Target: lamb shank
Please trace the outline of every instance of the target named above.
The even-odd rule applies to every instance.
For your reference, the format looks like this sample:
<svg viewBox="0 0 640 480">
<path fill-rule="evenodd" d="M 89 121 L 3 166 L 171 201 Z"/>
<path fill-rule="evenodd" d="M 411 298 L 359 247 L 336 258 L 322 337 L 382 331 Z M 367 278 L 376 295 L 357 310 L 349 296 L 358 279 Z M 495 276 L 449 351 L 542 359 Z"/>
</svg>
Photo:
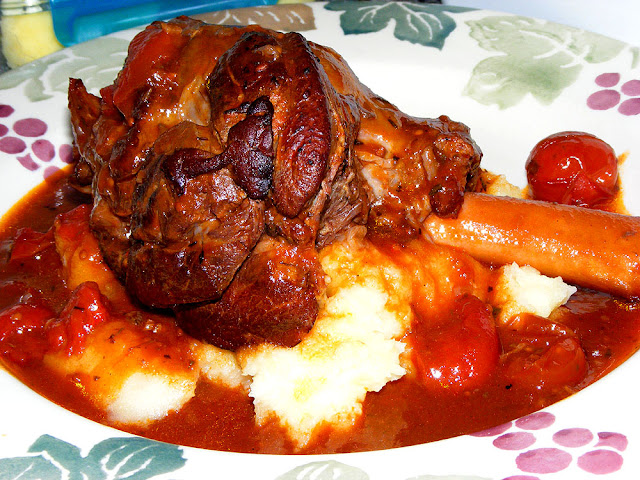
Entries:
<svg viewBox="0 0 640 480">
<path fill-rule="evenodd" d="M 355 224 L 400 241 L 416 236 L 427 216 L 455 217 L 461 207 L 465 191 L 479 191 L 480 152 L 465 126 L 448 118 L 420 119 L 408 116 L 361 84 L 342 58 L 332 50 L 309 42 L 297 33 L 281 33 L 254 26 L 243 28 L 214 26 L 181 16 L 173 21 L 153 23 L 131 41 L 125 65 L 112 85 L 102 89 L 99 96 L 89 94 L 80 80 L 70 80 L 69 100 L 74 138 L 75 167 L 72 180 L 76 187 L 93 195 L 91 226 L 106 260 L 132 296 L 147 306 L 172 309 L 180 326 L 192 336 L 226 349 L 264 341 L 287 346 L 296 345 L 313 326 L 324 289 L 324 276 L 316 252 L 347 233 Z"/>
</svg>

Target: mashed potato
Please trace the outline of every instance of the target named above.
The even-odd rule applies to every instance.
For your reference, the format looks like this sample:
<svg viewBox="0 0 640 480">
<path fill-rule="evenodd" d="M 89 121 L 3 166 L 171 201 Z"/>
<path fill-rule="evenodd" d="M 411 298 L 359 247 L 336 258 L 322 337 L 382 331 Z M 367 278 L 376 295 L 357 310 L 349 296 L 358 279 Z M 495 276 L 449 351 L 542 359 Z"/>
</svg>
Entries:
<svg viewBox="0 0 640 480">
<path fill-rule="evenodd" d="M 162 325 L 149 324 L 149 329 L 141 329 L 124 320 L 114 320 L 100 324 L 87 336 L 82 349 L 70 353 L 64 350 L 48 353 L 44 360 L 45 364 L 64 375 L 77 378 L 85 396 L 94 404 L 106 412 L 108 420 L 116 424 L 144 426 L 182 408 L 194 396 L 197 383 L 200 379 L 234 389 L 239 388 L 247 389 L 247 377 L 242 373 L 234 353 L 195 341 L 182 340 L 176 343 L 147 334 L 147 330 L 162 329 Z"/>
<path fill-rule="evenodd" d="M 187 349 L 154 340 L 125 320 L 116 320 L 100 324 L 87 336 L 83 348 L 70 354 L 64 350 L 48 353 L 43 362 L 53 370 L 67 376 L 73 376 L 82 387 L 83 395 L 107 413 L 107 419 L 116 424 L 129 424 L 146 425 L 165 416 L 170 412 L 178 410 L 195 395 L 198 373 L 196 369 L 190 367 Z"/>
<path fill-rule="evenodd" d="M 505 196 L 515 198 L 524 199 L 528 198 L 529 194 L 528 186 L 525 188 L 521 188 L 507 181 L 506 176 L 499 174 L 495 174 L 486 170 L 482 172 L 482 181 L 485 186 L 485 193 L 496 196 Z"/>
<path fill-rule="evenodd" d="M 552 278 L 542 275 L 535 268 L 528 266 L 521 267 L 514 263 L 501 267 L 499 279 L 494 290 L 494 298 L 492 302 L 499 310 L 496 320 L 500 323 L 517 327 L 519 320 L 518 315 L 522 313 L 530 313 L 547 318 L 554 309 L 565 303 L 577 289 L 565 283 L 560 277 Z"/>
<path fill-rule="evenodd" d="M 288 430 L 293 441 L 301 448 L 307 443 L 316 427 L 328 421 L 335 427 L 349 427 L 361 411 L 363 401 L 367 392 L 380 390 L 385 384 L 403 376 L 406 371 L 401 357 L 405 347 L 401 340 L 411 324 L 411 312 L 408 299 L 411 293 L 411 280 L 389 260 L 368 244 L 361 245 L 333 245 L 323 251 L 321 261 L 330 282 L 323 308 L 310 334 L 294 348 L 283 348 L 265 344 L 245 349 L 238 354 L 243 373 L 252 377 L 249 394 L 253 397 L 257 423 L 261 424 L 274 417 Z"/>
<path fill-rule="evenodd" d="M 212 383 L 218 383 L 230 388 L 239 388 L 248 389 L 250 378 L 243 374 L 234 352 L 221 349 L 212 345 L 194 341 L 192 349 L 196 362 L 196 368 L 199 372 L 202 379 Z"/>
<path fill-rule="evenodd" d="M 128 424 L 146 424 L 166 416 L 169 412 L 180 409 L 195 393 L 195 383 L 191 375 L 173 375 L 162 372 L 158 373 L 134 372 L 113 392 L 113 396 L 108 399 L 107 411 L 109 419 L 115 423 Z"/>
</svg>

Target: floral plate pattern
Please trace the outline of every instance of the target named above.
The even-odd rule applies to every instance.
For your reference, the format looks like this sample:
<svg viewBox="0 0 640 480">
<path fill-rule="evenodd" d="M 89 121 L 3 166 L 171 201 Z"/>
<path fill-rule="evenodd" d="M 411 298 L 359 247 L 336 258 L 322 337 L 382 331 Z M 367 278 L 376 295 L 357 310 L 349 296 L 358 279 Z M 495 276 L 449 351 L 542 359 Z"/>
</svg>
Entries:
<svg viewBox="0 0 640 480">
<path fill-rule="evenodd" d="M 544 21 L 494 12 L 418 3 L 337 1 L 328 3 L 285 5 L 216 12 L 199 16 L 210 23 L 239 24 L 259 23 L 269 28 L 302 31 L 309 40 L 330 46 L 342 54 L 362 81 L 379 94 L 413 115 L 431 117 L 446 114 L 470 126 L 474 138 L 484 151 L 484 166 L 521 185 L 525 182 L 524 161 L 535 142 L 552 132 L 584 129 L 610 142 L 619 154 L 627 154 L 622 173 L 626 207 L 634 214 L 640 214 L 640 193 L 632 187 L 640 178 L 640 49 L 606 37 Z M 378 452 L 314 456 L 267 456 L 207 451 L 155 442 L 123 433 L 81 418 L 43 399 L 0 368 L 0 479 L 58 479 L 117 480 L 222 478 L 292 480 L 446 480 L 532 480 L 580 478 L 628 479 L 640 474 L 640 421 L 636 414 L 634 368 L 640 368 L 640 358 L 636 355 L 614 372 L 577 395 L 534 414 L 482 432 L 429 444 Z M 126 55 L 127 44 L 136 31 L 128 31 L 74 46 L 0 76 L 0 212 L 5 212 L 30 189 L 71 160 L 71 140 L 66 100 L 67 78 L 80 77 L 93 92 L 112 82 Z"/>
</svg>

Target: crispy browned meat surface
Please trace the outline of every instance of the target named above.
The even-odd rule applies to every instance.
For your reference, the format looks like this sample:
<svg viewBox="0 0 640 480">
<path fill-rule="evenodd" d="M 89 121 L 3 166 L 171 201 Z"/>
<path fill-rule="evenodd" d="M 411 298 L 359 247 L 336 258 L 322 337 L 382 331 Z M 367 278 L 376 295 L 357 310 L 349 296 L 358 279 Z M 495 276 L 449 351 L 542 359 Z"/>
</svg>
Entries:
<svg viewBox="0 0 640 480">
<path fill-rule="evenodd" d="M 464 190 L 477 190 L 480 153 L 464 125 L 446 119 L 417 119 L 404 114 L 361 84 L 343 60 L 332 50 L 310 43 L 297 33 L 282 34 L 257 27 L 237 28 L 213 26 L 183 17 L 167 23 L 154 23 L 132 41 L 126 63 L 114 84 L 102 90 L 100 97 L 88 94 L 80 80 L 70 80 L 69 99 L 76 151 L 75 184 L 93 194 L 92 229 L 109 264 L 134 296 L 149 306 L 173 308 L 182 327 L 196 337 L 228 349 L 259 341 L 295 346 L 313 325 L 324 286 L 316 250 L 336 239 L 354 224 L 366 224 L 368 228 L 400 239 L 416 235 L 427 215 L 455 216 L 461 207 Z"/>
</svg>

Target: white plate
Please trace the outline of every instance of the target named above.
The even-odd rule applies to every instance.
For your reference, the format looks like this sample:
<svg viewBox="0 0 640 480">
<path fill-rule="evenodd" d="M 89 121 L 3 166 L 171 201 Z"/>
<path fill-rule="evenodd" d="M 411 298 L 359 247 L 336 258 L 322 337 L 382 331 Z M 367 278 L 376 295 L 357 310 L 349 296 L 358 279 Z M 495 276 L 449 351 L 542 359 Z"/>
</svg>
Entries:
<svg viewBox="0 0 640 480">
<path fill-rule="evenodd" d="M 563 130 L 587 130 L 608 141 L 618 153 L 629 154 L 623 168 L 624 201 L 632 213 L 640 214 L 640 192 L 632 188 L 640 179 L 640 49 L 604 37 L 542 21 L 493 12 L 413 4 L 362 2 L 341 2 L 329 4 L 303 4 L 211 13 L 208 20 L 227 24 L 260 23 L 272 28 L 302 31 L 310 40 L 333 47 L 344 56 L 364 83 L 412 115 L 431 117 L 446 114 L 469 125 L 473 136 L 484 151 L 484 166 L 523 186 L 525 182 L 524 162 L 532 146 L 547 134 Z M 465 436 L 429 444 L 380 452 L 319 456 L 268 456 L 215 452 L 162 444 L 134 437 L 76 416 L 37 396 L 5 372 L 0 370 L 0 478 L 171 479 L 221 478 L 290 480 L 297 479 L 393 479 L 404 480 L 492 478 L 546 479 L 585 478 L 628 479 L 640 474 L 640 418 L 637 414 L 636 381 L 640 358 L 637 354 L 621 367 L 591 387 L 529 418 L 514 421 L 485 436 Z M 130 31 L 72 47 L 0 77 L 0 163 L 0 212 L 5 211 L 53 170 L 65 165 L 71 143 L 66 97 L 67 77 L 81 77 L 92 91 L 112 82 L 124 59 L 127 43 L 134 33 Z"/>
</svg>

